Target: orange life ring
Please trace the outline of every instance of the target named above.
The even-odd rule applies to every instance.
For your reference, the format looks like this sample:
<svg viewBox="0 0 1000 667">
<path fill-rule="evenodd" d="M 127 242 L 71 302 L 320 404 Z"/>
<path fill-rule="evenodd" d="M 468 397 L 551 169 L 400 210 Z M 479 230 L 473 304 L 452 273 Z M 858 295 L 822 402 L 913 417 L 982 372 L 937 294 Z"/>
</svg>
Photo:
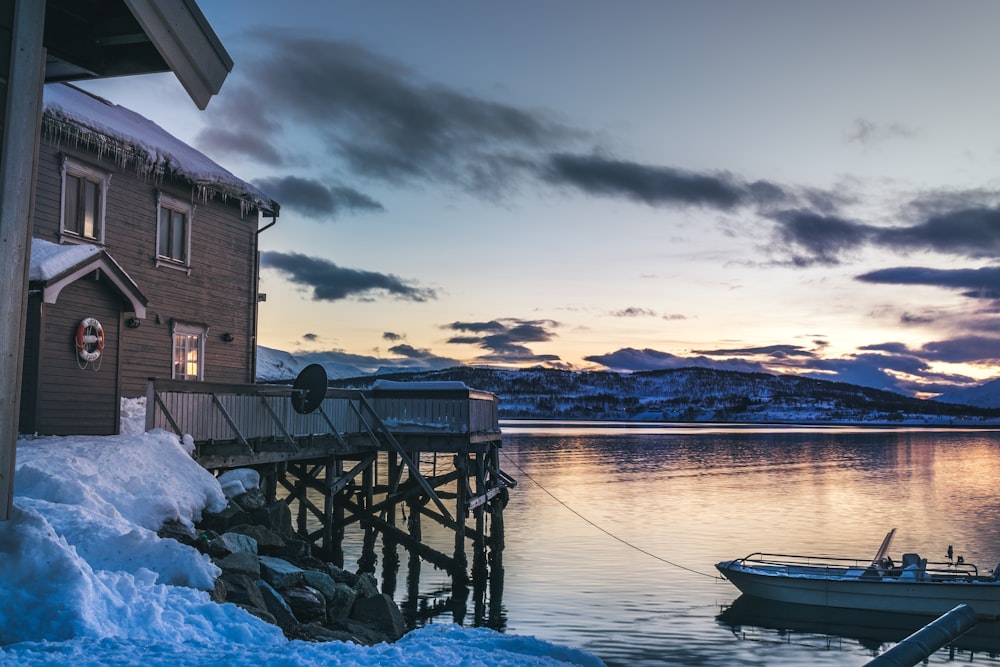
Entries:
<svg viewBox="0 0 1000 667">
<path fill-rule="evenodd" d="M 99 321 L 89 317 L 82 320 L 77 327 L 75 338 L 75 345 L 80 358 L 86 362 L 93 362 L 99 359 L 105 346 L 105 341 L 103 328 Z"/>
</svg>

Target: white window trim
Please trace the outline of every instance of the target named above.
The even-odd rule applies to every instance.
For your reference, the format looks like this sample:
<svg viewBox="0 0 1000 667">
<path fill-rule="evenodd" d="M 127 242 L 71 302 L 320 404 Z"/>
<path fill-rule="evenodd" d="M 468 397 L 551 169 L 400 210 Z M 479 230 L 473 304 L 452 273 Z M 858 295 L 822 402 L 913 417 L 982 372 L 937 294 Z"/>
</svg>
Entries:
<svg viewBox="0 0 1000 667">
<path fill-rule="evenodd" d="M 171 329 L 171 354 L 170 359 L 171 379 L 193 380 L 193 378 L 186 377 L 178 379 L 175 366 L 176 344 L 176 335 L 195 335 L 199 336 L 198 352 L 199 356 L 198 372 L 197 381 L 203 381 L 205 366 L 205 345 L 209 328 L 207 325 L 196 325 L 173 321 Z"/>
<path fill-rule="evenodd" d="M 64 155 L 61 167 L 60 218 L 60 235 L 63 240 L 82 241 L 104 245 L 107 196 L 108 188 L 112 175 L 107 172 L 82 163 Z M 96 223 L 98 232 L 96 237 L 87 237 L 66 229 L 65 220 L 66 175 L 70 175 L 95 181 L 100 184 L 101 193 L 99 219 Z"/>
<path fill-rule="evenodd" d="M 191 203 L 159 191 L 157 198 L 156 217 L 155 263 L 157 267 L 165 267 L 185 271 L 190 275 L 191 257 L 191 241 L 194 212 L 196 207 Z M 180 212 L 185 214 L 187 221 L 185 233 L 185 261 L 179 261 L 161 253 L 160 248 L 160 237 L 161 211 L 163 207 Z"/>
</svg>

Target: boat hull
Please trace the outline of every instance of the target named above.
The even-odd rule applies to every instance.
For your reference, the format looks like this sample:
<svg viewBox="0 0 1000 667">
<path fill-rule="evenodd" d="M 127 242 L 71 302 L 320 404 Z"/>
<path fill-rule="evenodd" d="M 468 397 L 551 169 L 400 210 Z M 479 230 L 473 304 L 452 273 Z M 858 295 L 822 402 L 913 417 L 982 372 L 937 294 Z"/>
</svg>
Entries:
<svg viewBox="0 0 1000 667">
<path fill-rule="evenodd" d="M 792 575 L 745 566 L 736 561 L 726 561 L 716 565 L 720 573 L 746 595 L 781 602 L 837 608 L 930 615 L 938 616 L 949 611 L 959 604 L 969 604 L 979 617 L 994 619 L 1000 618 L 1000 582 L 956 580 L 944 582 L 886 578 L 872 579 Z"/>
</svg>

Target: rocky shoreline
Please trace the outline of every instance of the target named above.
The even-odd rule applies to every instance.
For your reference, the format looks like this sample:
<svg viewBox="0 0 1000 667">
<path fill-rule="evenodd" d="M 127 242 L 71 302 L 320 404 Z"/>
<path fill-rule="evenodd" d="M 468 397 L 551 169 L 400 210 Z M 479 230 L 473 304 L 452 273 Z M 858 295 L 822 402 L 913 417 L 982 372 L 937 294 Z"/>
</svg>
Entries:
<svg viewBox="0 0 1000 667">
<path fill-rule="evenodd" d="M 193 530 L 179 523 L 166 524 L 160 531 L 160 536 L 176 539 L 208 555 L 222 571 L 211 594 L 214 601 L 234 603 L 260 618 L 281 628 L 287 638 L 311 641 L 349 641 L 364 645 L 397 641 L 406 631 L 403 616 L 393 599 L 379 591 L 375 578 L 370 573 L 356 574 L 313 557 L 309 543 L 298 538 L 293 532 L 290 509 L 283 500 L 268 503 L 259 487 L 259 479 L 253 470 L 237 470 L 219 476 L 229 501 L 226 509 L 217 513 L 205 513 Z"/>
</svg>

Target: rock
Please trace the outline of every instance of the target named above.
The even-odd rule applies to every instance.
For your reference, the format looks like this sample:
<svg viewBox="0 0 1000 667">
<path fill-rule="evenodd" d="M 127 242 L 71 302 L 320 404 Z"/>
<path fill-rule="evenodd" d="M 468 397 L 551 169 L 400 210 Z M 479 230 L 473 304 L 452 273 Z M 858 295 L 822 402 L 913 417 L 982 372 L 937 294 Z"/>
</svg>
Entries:
<svg viewBox="0 0 1000 667">
<path fill-rule="evenodd" d="M 251 488 L 242 493 L 232 498 L 233 502 L 249 514 L 262 508 L 266 505 L 266 500 L 263 491 L 258 488 Z"/>
<path fill-rule="evenodd" d="M 352 587 L 342 583 L 335 583 L 335 588 L 332 596 L 326 596 L 327 602 L 327 619 L 330 624 L 337 624 L 342 622 L 348 617 L 357 597 L 357 594 Z"/>
<path fill-rule="evenodd" d="M 281 536 L 262 526 L 244 523 L 239 525 L 235 525 L 230 528 L 231 532 L 242 534 L 253 538 L 257 544 L 258 553 L 265 553 L 270 549 L 283 549 L 285 545 L 285 541 Z"/>
<path fill-rule="evenodd" d="M 240 603 L 236 603 L 237 605 L 256 617 L 272 625 L 278 626 L 277 621 L 273 615 L 263 609 L 248 606 Z"/>
<path fill-rule="evenodd" d="M 267 607 L 255 581 L 245 574 L 228 573 L 224 572 L 219 579 L 225 585 L 227 601 L 237 603 L 241 605 L 266 611 Z"/>
<path fill-rule="evenodd" d="M 222 533 L 229 531 L 233 527 L 242 524 L 246 524 L 248 519 L 247 514 L 240 508 L 230 502 L 225 509 L 218 513 L 208 512 L 203 513 L 202 521 L 200 525 L 206 529 Z"/>
<path fill-rule="evenodd" d="M 250 514 L 249 522 L 254 524 L 263 526 L 286 539 L 292 539 L 294 535 L 290 508 L 284 500 L 279 500 L 257 509 Z"/>
<path fill-rule="evenodd" d="M 324 563 L 324 569 L 336 582 L 346 584 L 352 587 L 354 586 L 358 578 L 355 574 L 345 570 L 338 566 L 332 563 Z"/>
<path fill-rule="evenodd" d="M 389 639 L 385 634 L 374 628 L 369 626 L 362 622 L 349 619 L 334 629 L 349 632 L 354 637 L 353 641 L 363 645 L 373 645 L 389 641 Z"/>
<path fill-rule="evenodd" d="M 369 598 L 378 596 L 379 592 L 377 582 L 372 574 L 365 573 L 358 576 L 353 586 L 359 598 Z"/>
<path fill-rule="evenodd" d="M 233 553 L 220 559 L 215 560 L 216 565 L 225 572 L 249 576 L 251 579 L 256 580 L 261 577 L 261 570 L 258 558 L 255 554 L 246 552 Z"/>
<path fill-rule="evenodd" d="M 262 578 L 268 583 L 276 588 L 281 589 L 294 587 L 302 584 L 304 573 L 302 569 L 284 560 L 278 558 L 266 556 L 260 556 L 258 560 L 260 562 Z"/>
<path fill-rule="evenodd" d="M 281 595 L 271 586 L 265 581 L 258 581 L 257 585 L 259 593 L 263 600 L 267 611 L 274 617 L 277 625 L 281 627 L 293 626 L 298 624 L 298 620 L 295 616 L 291 608 Z"/>
<path fill-rule="evenodd" d="M 311 587 L 302 585 L 297 587 L 282 589 L 280 593 L 291 609 L 294 614 L 302 623 L 321 622 L 326 620 L 326 601 L 323 595 L 317 590 Z"/>
<path fill-rule="evenodd" d="M 186 545 L 191 546 L 196 546 L 196 534 L 192 528 L 174 520 L 169 520 L 164 522 L 160 529 L 156 532 L 158 536 L 165 539 L 173 539 Z"/>
<path fill-rule="evenodd" d="M 209 592 L 210 599 L 215 602 L 221 604 L 227 602 L 227 590 L 225 584 L 218 577 L 214 582 L 213 590 Z"/>
<path fill-rule="evenodd" d="M 307 542 L 297 539 L 293 539 L 284 541 L 282 547 L 269 547 L 261 550 L 261 554 L 295 562 L 311 560 L 311 545 Z"/>
<path fill-rule="evenodd" d="M 216 538 L 212 543 L 212 547 L 213 553 L 220 552 L 223 556 L 238 553 L 250 553 L 256 555 L 258 551 L 257 541 L 251 536 L 240 533 L 230 532 L 226 532 Z"/>
<path fill-rule="evenodd" d="M 284 632 L 289 639 L 299 639 L 305 641 L 319 642 L 340 641 L 356 641 L 355 636 L 348 632 L 340 630 L 333 630 L 317 623 L 309 623 L 290 628 Z"/>
<path fill-rule="evenodd" d="M 401 612 L 391 597 L 385 594 L 381 594 L 376 596 L 356 599 L 349 618 L 361 622 L 382 632 L 392 641 L 399 640 L 406 632 L 405 622 Z"/>
</svg>

